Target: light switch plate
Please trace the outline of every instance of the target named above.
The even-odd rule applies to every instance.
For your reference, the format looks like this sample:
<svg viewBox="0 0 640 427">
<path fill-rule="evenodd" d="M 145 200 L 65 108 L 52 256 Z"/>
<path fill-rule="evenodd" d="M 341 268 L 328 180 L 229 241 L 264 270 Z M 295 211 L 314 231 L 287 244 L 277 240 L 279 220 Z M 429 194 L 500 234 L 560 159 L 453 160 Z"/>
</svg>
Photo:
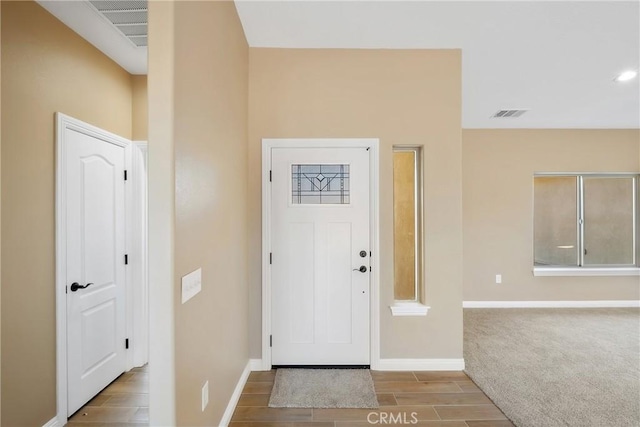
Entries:
<svg viewBox="0 0 640 427">
<path fill-rule="evenodd" d="M 200 292 L 202 284 L 202 279 L 201 268 L 200 268 L 182 277 L 181 285 L 182 291 L 182 304 L 183 304 Z"/>
<path fill-rule="evenodd" d="M 501 284 L 502 282 L 502 275 L 500 274 L 496 274 L 495 281 L 496 284 Z"/>
</svg>

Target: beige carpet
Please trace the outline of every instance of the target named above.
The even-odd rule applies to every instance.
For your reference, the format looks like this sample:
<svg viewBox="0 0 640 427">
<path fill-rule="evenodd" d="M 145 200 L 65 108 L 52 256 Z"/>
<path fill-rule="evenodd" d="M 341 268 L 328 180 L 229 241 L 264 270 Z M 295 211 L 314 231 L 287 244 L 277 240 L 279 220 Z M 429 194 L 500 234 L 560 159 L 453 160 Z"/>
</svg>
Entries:
<svg viewBox="0 0 640 427">
<path fill-rule="evenodd" d="M 518 427 L 553 427 L 558 426 L 595 427 L 640 427 L 640 309 L 464 309 L 464 353 L 467 373 Z"/>
<path fill-rule="evenodd" d="M 378 402 L 375 392 L 373 380 L 368 369 L 287 369 L 279 368 L 277 371 L 268 407 L 309 408 L 378 408 Z"/>
</svg>

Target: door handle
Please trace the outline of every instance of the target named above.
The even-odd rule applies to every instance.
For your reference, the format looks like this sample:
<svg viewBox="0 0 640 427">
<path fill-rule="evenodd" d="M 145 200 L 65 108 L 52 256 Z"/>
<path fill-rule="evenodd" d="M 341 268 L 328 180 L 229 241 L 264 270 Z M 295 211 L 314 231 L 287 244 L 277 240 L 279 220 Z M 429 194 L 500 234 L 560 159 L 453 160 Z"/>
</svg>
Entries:
<svg viewBox="0 0 640 427">
<path fill-rule="evenodd" d="M 83 286 L 76 282 L 73 282 L 70 288 L 72 292 L 75 292 L 80 289 L 84 289 L 94 284 L 92 283 L 87 283 L 87 284 Z"/>
<path fill-rule="evenodd" d="M 367 271 L 367 267 L 363 265 L 358 268 L 353 269 L 353 271 L 360 271 L 362 273 L 366 273 Z"/>
</svg>

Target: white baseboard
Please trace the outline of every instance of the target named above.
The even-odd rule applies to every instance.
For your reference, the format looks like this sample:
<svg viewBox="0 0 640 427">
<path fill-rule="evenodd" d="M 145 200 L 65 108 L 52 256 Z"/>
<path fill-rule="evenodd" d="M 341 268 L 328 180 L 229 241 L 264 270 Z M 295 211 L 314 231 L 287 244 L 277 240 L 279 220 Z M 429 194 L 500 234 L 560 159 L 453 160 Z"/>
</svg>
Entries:
<svg viewBox="0 0 640 427">
<path fill-rule="evenodd" d="M 231 420 L 237 404 L 239 400 L 243 390 L 251 371 L 251 361 L 248 361 L 240 377 L 219 424 L 220 427 L 227 427 Z"/>
<path fill-rule="evenodd" d="M 60 427 L 64 424 L 60 424 L 58 421 L 57 417 L 54 417 L 45 424 L 44 423 L 43 427 Z"/>
<path fill-rule="evenodd" d="M 249 364 L 250 362 L 250 367 L 251 371 L 261 371 L 265 370 L 263 367 L 263 363 L 262 359 L 250 359 Z"/>
<path fill-rule="evenodd" d="M 459 371 L 464 370 L 465 366 L 464 359 L 460 358 L 461 359 L 380 359 L 377 365 L 377 370 L 386 371 Z"/>
<path fill-rule="evenodd" d="M 619 308 L 640 307 L 640 300 L 601 300 L 599 301 L 463 301 L 463 308 Z"/>
</svg>

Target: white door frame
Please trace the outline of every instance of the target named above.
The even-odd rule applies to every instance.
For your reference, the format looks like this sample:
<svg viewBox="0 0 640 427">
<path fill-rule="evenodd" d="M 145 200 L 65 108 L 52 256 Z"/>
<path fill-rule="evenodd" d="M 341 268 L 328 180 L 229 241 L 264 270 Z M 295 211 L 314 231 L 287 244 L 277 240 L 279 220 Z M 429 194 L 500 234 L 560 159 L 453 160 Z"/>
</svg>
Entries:
<svg viewBox="0 0 640 427">
<path fill-rule="evenodd" d="M 271 270 L 269 262 L 269 255 L 271 251 L 271 187 L 270 183 L 271 157 L 271 149 L 276 148 L 370 148 L 369 160 L 370 164 L 370 237 L 372 256 L 370 260 L 372 268 L 371 274 L 370 309 L 370 363 L 371 369 L 377 370 L 380 358 L 379 295 L 379 183 L 379 139 L 371 138 L 350 138 L 346 139 L 326 138 L 315 138 L 311 139 L 296 138 L 292 139 L 262 139 L 262 366 L 262 370 L 268 370 L 272 369 L 270 344 L 271 326 Z"/>
<path fill-rule="evenodd" d="M 132 301 L 128 306 L 128 315 L 131 321 L 127 323 L 127 335 L 130 339 L 131 351 L 127 353 L 127 369 L 142 366 L 148 362 L 149 297 L 148 280 L 148 148 L 147 141 L 133 141 L 131 152 L 130 183 L 129 189 L 132 196 L 131 203 L 131 215 L 126 219 L 131 219 L 132 245 L 129 254 L 130 263 L 129 267 L 132 272 L 132 286 L 128 286 L 127 301 Z"/>
<path fill-rule="evenodd" d="M 67 146 L 64 136 L 65 130 L 70 129 L 115 145 L 125 148 L 125 168 L 131 171 L 131 141 L 79 120 L 58 112 L 55 116 L 56 126 L 56 192 L 55 211 L 56 233 L 56 285 L 55 289 L 56 299 L 56 367 L 57 421 L 60 426 L 67 424 L 67 393 L 68 389 L 67 378 L 67 326 L 66 269 L 67 262 L 66 255 L 66 221 L 62 213 L 66 211 L 66 192 L 65 183 L 66 169 L 65 154 Z M 131 214 L 130 204 L 132 199 L 131 185 L 125 185 L 125 249 L 128 254 L 132 245 Z M 126 269 L 125 276 L 125 286 L 131 282 L 131 269 Z M 126 331 L 131 320 L 126 316 Z M 125 295 L 125 307 L 130 302 Z M 127 366 L 130 358 L 127 354 Z"/>
</svg>

